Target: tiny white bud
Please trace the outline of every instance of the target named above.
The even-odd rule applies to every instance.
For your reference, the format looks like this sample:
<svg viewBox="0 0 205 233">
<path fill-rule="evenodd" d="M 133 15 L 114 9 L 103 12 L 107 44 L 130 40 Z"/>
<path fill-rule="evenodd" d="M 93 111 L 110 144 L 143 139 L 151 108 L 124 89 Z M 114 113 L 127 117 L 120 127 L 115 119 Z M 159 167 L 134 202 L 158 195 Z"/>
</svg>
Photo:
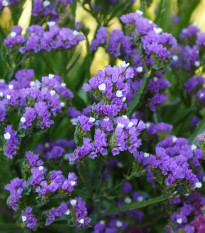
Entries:
<svg viewBox="0 0 205 233">
<path fill-rule="evenodd" d="M 191 25 L 198 26 L 198 24 L 199 23 L 195 22 Z"/>
<path fill-rule="evenodd" d="M 123 97 L 122 102 L 125 102 L 126 101 L 126 97 Z"/>
<path fill-rule="evenodd" d="M 192 151 L 198 148 L 197 147 L 197 146 L 193 144 L 191 147 Z"/>
<path fill-rule="evenodd" d="M 9 87 L 9 89 L 13 89 L 13 85 L 10 84 Z"/>
<path fill-rule="evenodd" d="M 145 152 L 144 155 L 145 159 L 146 158 L 150 156 L 150 154 Z"/>
<path fill-rule="evenodd" d="M 133 122 L 130 121 L 128 125 L 128 129 L 129 128 L 133 126 Z"/>
<path fill-rule="evenodd" d="M 204 93 L 201 93 L 200 96 L 200 98 L 203 98 L 204 97 Z"/>
<path fill-rule="evenodd" d="M 84 224 L 84 219 L 77 220 L 79 221 L 79 223 Z"/>
<path fill-rule="evenodd" d="M 124 165 L 120 162 L 118 162 L 117 167 L 122 168 L 123 166 Z"/>
<path fill-rule="evenodd" d="M 145 199 L 141 196 L 140 196 L 137 198 L 138 202 L 141 202 Z"/>
<path fill-rule="evenodd" d="M 8 100 L 12 98 L 10 97 L 12 96 L 8 95 L 6 97 Z"/>
<path fill-rule="evenodd" d="M 150 127 L 150 123 L 148 123 L 150 122 L 146 123 L 146 128 L 149 128 Z"/>
<path fill-rule="evenodd" d="M 76 181 L 71 181 L 71 186 L 74 186 L 76 183 Z"/>
<path fill-rule="evenodd" d="M 177 137 L 173 136 L 172 139 L 172 140 L 174 144 L 177 140 Z"/>
<path fill-rule="evenodd" d="M 99 90 L 104 91 L 106 90 L 106 84 L 103 83 L 98 86 Z"/>
<path fill-rule="evenodd" d="M 177 223 L 180 224 L 182 223 L 182 218 L 178 218 L 180 219 L 177 219 Z"/>
<path fill-rule="evenodd" d="M 195 61 L 194 65 L 197 67 L 201 66 L 200 65 L 200 61 Z"/>
<path fill-rule="evenodd" d="M 25 222 L 27 218 L 25 217 L 27 216 L 22 216 L 22 221 Z"/>
<path fill-rule="evenodd" d="M 50 5 L 50 1 L 47 0 L 43 2 L 43 6 L 46 7 L 48 7 Z"/>
<path fill-rule="evenodd" d="M 5 83 L 5 80 L 4 79 L 0 79 L 1 84 L 2 83 Z"/>
<path fill-rule="evenodd" d="M 124 201 L 126 204 L 130 204 L 132 201 L 133 200 L 129 197 L 126 197 L 124 200 Z"/>
<path fill-rule="evenodd" d="M 144 67 L 140 66 L 136 68 L 136 71 L 139 73 L 143 72 L 143 68 Z"/>
<path fill-rule="evenodd" d="M 0 97 L 3 97 L 4 93 L 3 95 L 3 92 L 0 92 Z"/>
<path fill-rule="evenodd" d="M 109 117 L 106 116 L 103 120 L 107 122 L 108 120 L 109 122 Z"/>
<path fill-rule="evenodd" d="M 154 77 L 153 79 L 156 83 L 158 81 L 158 77 Z"/>
<path fill-rule="evenodd" d="M 31 81 L 30 83 L 30 87 L 33 87 L 35 85 L 35 81 Z"/>
<path fill-rule="evenodd" d="M 91 117 L 90 116 L 89 120 L 92 124 L 93 123 L 95 122 L 95 118 Z"/>
<path fill-rule="evenodd" d="M 22 122 L 20 123 L 25 123 L 26 122 L 26 118 L 25 117 L 21 117 L 20 121 Z"/>
<path fill-rule="evenodd" d="M 127 115 L 122 115 L 123 118 L 128 119 Z"/>
<path fill-rule="evenodd" d="M 143 12 L 139 10 L 136 10 L 136 14 L 137 13 L 141 15 L 143 15 Z"/>
<path fill-rule="evenodd" d="M 102 220 L 98 223 L 103 224 L 105 224 L 105 222 L 106 221 Z"/>
<path fill-rule="evenodd" d="M 49 148 L 49 143 L 45 143 L 45 147 L 48 148 Z"/>
<path fill-rule="evenodd" d="M 66 85 L 66 83 L 62 82 L 61 85 L 63 87 L 67 86 Z"/>
<path fill-rule="evenodd" d="M 173 55 L 172 58 L 173 61 L 178 61 L 178 56 L 177 55 Z"/>
<path fill-rule="evenodd" d="M 54 91 L 56 90 L 51 90 L 50 93 L 51 96 L 54 96 L 56 92 Z"/>
<path fill-rule="evenodd" d="M 123 96 L 122 91 L 119 90 L 116 92 L 116 96 L 120 98 L 121 97 Z"/>
<path fill-rule="evenodd" d="M 49 25 L 47 26 L 52 26 L 56 25 L 56 22 L 54 21 L 50 21 L 46 23 Z"/>
<path fill-rule="evenodd" d="M 201 188 L 202 187 L 202 183 L 201 182 L 197 182 L 195 185 L 196 188 Z"/>
<path fill-rule="evenodd" d="M 3 6 L 6 7 L 9 5 L 8 1 L 4 0 L 2 3 Z"/>
<path fill-rule="evenodd" d="M 10 35 L 11 37 L 15 37 L 16 36 L 16 32 L 11 32 Z"/>
<path fill-rule="evenodd" d="M 70 214 L 70 210 L 68 209 L 65 213 L 65 215 L 69 215 Z"/>
<path fill-rule="evenodd" d="M 79 35 L 80 33 L 78 31 L 74 30 L 73 33 L 75 36 Z"/>
<path fill-rule="evenodd" d="M 153 22 L 154 21 L 150 20 L 149 19 L 148 24 L 152 24 Z"/>
<path fill-rule="evenodd" d="M 124 68 L 128 67 L 130 64 L 131 63 L 125 63 L 127 62 L 123 61 L 121 63 L 120 61 L 120 66 Z"/>
<path fill-rule="evenodd" d="M 70 200 L 72 201 L 70 202 L 72 206 L 76 205 L 77 201 L 78 200 L 72 199 L 74 200 Z"/>
<path fill-rule="evenodd" d="M 162 33 L 163 30 L 161 28 L 157 28 L 155 27 L 154 29 L 155 33 L 159 34 Z"/>
<path fill-rule="evenodd" d="M 121 221 L 117 221 L 116 223 L 116 227 L 121 228 L 123 225 Z"/>
<path fill-rule="evenodd" d="M 118 123 L 117 126 L 121 128 L 124 128 L 124 125 L 122 123 Z"/>
<path fill-rule="evenodd" d="M 63 103 L 62 101 L 60 104 L 61 107 L 64 107 L 65 105 L 64 101 Z"/>
<path fill-rule="evenodd" d="M 5 140 L 9 140 L 11 137 L 10 133 L 8 132 L 4 134 L 4 136 Z"/>
<path fill-rule="evenodd" d="M 39 169 L 40 171 L 44 169 L 44 167 L 43 166 L 39 166 Z"/>
<path fill-rule="evenodd" d="M 50 74 L 48 75 L 49 79 L 53 79 L 54 75 L 52 74 Z"/>
</svg>

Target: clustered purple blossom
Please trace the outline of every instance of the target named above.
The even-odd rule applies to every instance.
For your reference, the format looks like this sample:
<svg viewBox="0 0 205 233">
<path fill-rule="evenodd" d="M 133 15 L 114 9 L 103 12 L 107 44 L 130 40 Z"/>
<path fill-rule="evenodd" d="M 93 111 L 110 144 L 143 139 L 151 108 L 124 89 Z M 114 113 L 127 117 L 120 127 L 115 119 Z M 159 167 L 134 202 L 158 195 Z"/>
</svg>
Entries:
<svg viewBox="0 0 205 233">
<path fill-rule="evenodd" d="M 120 229 L 120 231 L 124 231 L 127 227 L 127 222 L 126 224 L 123 220 L 119 219 L 114 219 L 110 221 L 109 221 L 108 225 L 104 220 L 102 220 L 96 223 L 94 227 L 94 231 L 91 232 L 93 233 L 117 233 Z"/>
<path fill-rule="evenodd" d="M 32 52 L 36 53 L 40 51 L 45 51 L 49 52 L 52 50 L 56 51 L 60 49 L 70 49 L 77 45 L 79 42 L 84 40 L 84 36 L 77 31 L 74 30 L 74 31 L 69 28 L 60 28 L 55 22 L 52 22 L 48 23 L 49 30 L 47 32 L 42 26 L 38 25 L 33 25 L 27 28 L 25 36 L 20 35 L 22 30 L 20 26 L 14 26 L 14 27 L 11 31 L 10 35 L 4 40 L 4 44 L 8 47 L 12 47 L 17 46 L 20 53 L 32 53 Z"/>
<path fill-rule="evenodd" d="M 25 210 L 22 214 L 22 220 L 26 225 L 28 228 L 33 229 L 37 224 L 37 219 L 33 216 L 32 211 L 33 209 L 29 206 L 27 206 Z"/>
<path fill-rule="evenodd" d="M 32 80 L 34 74 L 33 70 L 27 70 L 23 69 L 18 71 L 15 76 L 16 80 L 11 81 L 9 84 L 3 83 L 5 82 L 0 83 L 0 91 L 1 95 L 0 108 L 2 111 L 0 115 L 1 122 L 6 121 L 5 117 L 15 108 L 20 108 L 22 112 L 19 123 L 22 128 L 27 129 L 35 125 L 43 129 L 46 127 L 50 127 L 54 122 L 51 118 L 55 117 L 58 113 L 62 112 L 62 109 L 66 104 L 67 99 L 73 98 L 72 92 L 67 88 L 65 83 L 62 80 L 60 76 L 51 74 L 42 78 L 42 82 L 38 81 L 39 80 L 33 81 Z M 5 129 L 4 139 L 6 143 L 5 150 L 5 155 L 10 158 L 16 154 L 16 147 L 20 144 L 18 140 L 17 132 L 13 130 L 11 125 L 8 125 Z"/>
<path fill-rule="evenodd" d="M 157 174 L 159 170 L 165 178 L 164 179 L 165 185 L 171 189 L 172 184 L 179 186 L 189 184 L 190 189 L 202 188 L 200 170 L 201 166 L 200 161 L 204 157 L 202 149 L 197 149 L 196 145 L 189 145 L 187 139 L 183 138 L 178 138 L 174 136 L 171 136 L 158 143 L 156 149 L 156 155 L 151 154 L 142 152 L 135 152 L 134 156 L 138 163 L 144 165 L 149 174 L 155 176 L 155 180 L 157 181 Z M 153 183 L 153 177 L 152 180 Z"/>
<path fill-rule="evenodd" d="M 99 101 L 90 108 L 91 116 L 89 117 L 81 115 L 77 117 L 75 124 L 79 124 L 78 133 L 79 135 L 83 136 L 83 146 L 77 147 L 73 154 L 69 154 L 69 160 L 72 161 L 78 160 L 86 156 L 93 159 L 97 157 L 98 153 L 104 156 L 108 154 L 108 148 L 110 148 L 111 152 L 114 156 L 120 153 L 120 151 L 124 151 L 128 150 L 130 153 L 134 153 L 141 144 L 141 140 L 137 138 L 141 131 L 145 129 L 145 125 L 143 122 L 136 119 L 130 119 L 123 113 L 126 108 L 126 96 L 130 89 L 130 87 L 126 82 L 128 79 L 133 78 L 133 71 L 128 65 L 123 62 L 120 67 L 114 66 L 113 68 L 110 66 L 106 66 L 104 71 L 99 71 L 97 75 L 93 77 L 89 80 L 89 84 L 84 84 L 84 91 L 93 91 L 95 98 Z M 86 136 L 94 126 L 95 128 L 95 133 L 93 142 L 92 140 Z"/>
</svg>

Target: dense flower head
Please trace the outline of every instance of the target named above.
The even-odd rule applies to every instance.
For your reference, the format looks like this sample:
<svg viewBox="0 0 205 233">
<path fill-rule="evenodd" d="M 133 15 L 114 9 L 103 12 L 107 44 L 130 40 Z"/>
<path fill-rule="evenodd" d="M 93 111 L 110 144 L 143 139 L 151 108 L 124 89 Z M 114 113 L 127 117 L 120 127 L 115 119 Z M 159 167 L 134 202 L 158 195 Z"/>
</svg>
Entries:
<svg viewBox="0 0 205 233">
<path fill-rule="evenodd" d="M 15 4 L 19 2 L 19 0 L 0 0 L 0 10 L 4 7 L 8 7 Z"/>
<path fill-rule="evenodd" d="M 90 46 L 91 51 L 92 50 L 96 50 L 96 48 L 100 45 L 104 45 L 106 42 L 108 34 L 106 31 L 107 29 L 107 27 L 100 27 L 98 30 L 96 35 L 96 39 L 92 40 L 92 42 Z"/>
<path fill-rule="evenodd" d="M 198 24 L 191 24 L 191 25 L 184 29 L 182 31 L 180 35 L 180 38 L 184 40 L 187 39 L 193 39 L 193 41 L 196 37 L 199 31 L 200 31 L 197 25 Z"/>
<path fill-rule="evenodd" d="M 6 38 L 4 42 L 6 46 L 11 47 L 12 47 L 17 44 L 21 47 L 19 47 L 19 52 L 22 53 L 32 53 L 32 52 L 36 53 L 40 51 L 45 51 L 50 52 L 53 48 L 53 50 L 64 49 L 69 49 L 77 45 L 80 41 L 84 40 L 84 36 L 79 33 L 76 31 L 74 31 L 69 28 L 61 28 L 55 24 L 50 26 L 49 27 L 48 31 L 47 31 L 42 27 L 38 25 L 33 25 L 27 28 L 25 36 L 18 35 L 15 31 L 15 27 L 19 27 L 21 26 L 16 26 L 12 29 L 11 34 L 13 36 L 8 36 L 8 38 Z M 49 1 L 45 1 L 43 2 L 47 2 Z M 18 38 L 20 37 L 21 39 Z"/>
<path fill-rule="evenodd" d="M 32 213 L 32 208 L 29 206 L 28 205 L 23 213 L 22 211 L 22 220 L 25 225 L 26 223 L 26 225 L 29 229 L 33 229 L 37 224 L 37 220 Z"/>
</svg>

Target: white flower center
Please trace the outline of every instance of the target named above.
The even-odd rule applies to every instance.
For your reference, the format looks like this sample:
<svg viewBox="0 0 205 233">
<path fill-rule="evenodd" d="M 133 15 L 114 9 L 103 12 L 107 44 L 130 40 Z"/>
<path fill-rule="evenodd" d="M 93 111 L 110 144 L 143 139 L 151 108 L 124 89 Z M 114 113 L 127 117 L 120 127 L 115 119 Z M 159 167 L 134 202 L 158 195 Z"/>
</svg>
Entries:
<svg viewBox="0 0 205 233">
<path fill-rule="evenodd" d="M 54 96 L 56 92 L 54 91 L 56 90 L 51 90 L 50 93 L 51 96 Z"/>
<path fill-rule="evenodd" d="M 43 2 L 43 6 L 46 7 L 50 5 L 50 1 L 47 1 L 47 0 Z"/>
<path fill-rule="evenodd" d="M 26 118 L 25 117 L 21 117 L 20 121 L 22 122 L 20 123 L 25 123 L 26 122 Z"/>
<path fill-rule="evenodd" d="M 72 199 L 74 200 L 70 200 L 72 201 L 70 202 L 72 206 L 76 205 L 77 201 L 78 200 Z"/>
<path fill-rule="evenodd" d="M 91 117 L 90 116 L 89 120 L 92 124 L 93 123 L 95 122 L 95 118 Z"/>
<path fill-rule="evenodd" d="M 99 90 L 104 91 L 106 90 L 106 84 L 103 83 L 98 86 Z"/>
<path fill-rule="evenodd" d="M 136 68 L 136 70 L 139 74 L 140 73 L 143 71 L 143 67 L 141 66 L 140 66 Z"/>
<path fill-rule="evenodd" d="M 116 92 L 116 96 L 120 98 L 121 97 L 123 96 L 122 91 L 119 90 Z"/>
<path fill-rule="evenodd" d="M 116 223 L 116 227 L 120 228 L 120 227 L 124 226 L 123 225 L 121 221 L 117 221 Z"/>
<path fill-rule="evenodd" d="M 10 133 L 8 132 L 4 134 L 4 136 L 5 140 L 9 140 L 11 137 Z"/>
<path fill-rule="evenodd" d="M 125 63 L 127 62 L 123 61 L 121 63 L 120 61 L 120 66 L 124 68 L 128 67 L 130 64 L 131 63 Z"/>
</svg>

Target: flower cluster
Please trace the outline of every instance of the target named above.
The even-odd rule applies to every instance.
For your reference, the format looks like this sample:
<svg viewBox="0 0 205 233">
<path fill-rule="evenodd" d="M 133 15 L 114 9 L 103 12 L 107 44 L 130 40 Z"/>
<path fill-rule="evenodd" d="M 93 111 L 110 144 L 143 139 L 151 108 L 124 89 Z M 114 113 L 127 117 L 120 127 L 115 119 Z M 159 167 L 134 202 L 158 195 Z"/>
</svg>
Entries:
<svg viewBox="0 0 205 233">
<path fill-rule="evenodd" d="M 76 46 L 79 42 L 84 40 L 84 36 L 78 32 L 74 30 L 74 31 L 69 28 L 61 28 L 54 23 L 56 22 L 50 22 L 48 31 L 45 31 L 45 30 L 42 26 L 38 25 L 33 25 L 29 27 L 26 29 L 26 33 L 24 37 L 21 34 L 21 30 L 22 30 L 20 26 L 14 26 L 14 27 L 11 31 L 10 35 L 4 40 L 4 44 L 8 47 L 9 47 L 13 48 L 17 46 L 20 53 L 32 53 L 32 52 L 36 53 L 42 51 L 47 51 L 47 52 L 60 50 L 61 49 L 71 49 Z"/>
<path fill-rule="evenodd" d="M 0 0 L 0 10 L 4 7 L 8 7 L 15 4 L 19 2 L 19 0 Z"/>
</svg>

